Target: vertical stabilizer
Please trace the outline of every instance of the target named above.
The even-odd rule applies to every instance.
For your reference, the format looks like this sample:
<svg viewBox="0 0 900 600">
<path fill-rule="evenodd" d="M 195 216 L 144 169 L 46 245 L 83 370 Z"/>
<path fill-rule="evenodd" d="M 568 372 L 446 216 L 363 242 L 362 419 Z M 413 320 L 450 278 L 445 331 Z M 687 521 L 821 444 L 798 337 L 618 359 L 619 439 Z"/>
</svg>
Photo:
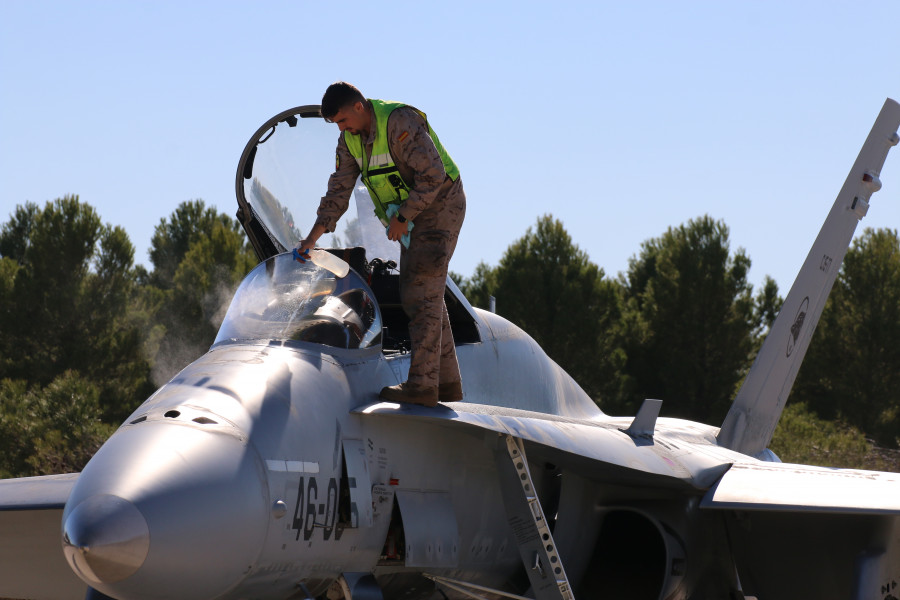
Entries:
<svg viewBox="0 0 900 600">
<path fill-rule="evenodd" d="M 759 455 L 768 446 L 812 336 L 858 223 L 866 213 L 870 196 L 881 188 L 879 176 L 889 150 L 898 143 L 898 128 L 900 124 L 900 105 L 892 99 L 887 99 L 805 261 L 763 345 L 722 426 L 718 439 L 720 445 L 748 455 Z"/>
</svg>

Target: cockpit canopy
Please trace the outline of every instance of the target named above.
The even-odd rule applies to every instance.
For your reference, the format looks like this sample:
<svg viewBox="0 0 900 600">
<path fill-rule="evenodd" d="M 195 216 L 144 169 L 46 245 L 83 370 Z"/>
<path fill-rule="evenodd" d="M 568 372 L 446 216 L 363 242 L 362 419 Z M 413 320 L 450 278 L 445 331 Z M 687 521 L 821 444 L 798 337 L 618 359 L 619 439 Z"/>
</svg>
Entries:
<svg viewBox="0 0 900 600">
<path fill-rule="evenodd" d="M 287 110 L 270 119 L 250 138 L 241 156 L 236 176 L 237 214 L 260 260 L 290 250 L 309 233 L 314 223 L 320 199 L 326 189 L 328 180 L 335 166 L 335 151 L 340 133 L 337 127 L 323 121 L 319 105 L 306 105 Z M 319 247 L 334 248 L 365 247 L 370 258 L 399 261 L 399 245 L 388 240 L 383 226 L 375 215 L 371 199 L 365 186 L 358 180 L 345 214 L 338 223 L 335 231 L 322 236 L 318 241 Z"/>
<path fill-rule="evenodd" d="M 288 342 L 310 342 L 338 348 L 357 349 L 367 348 L 381 343 L 382 323 L 380 312 L 369 288 L 356 272 L 350 271 L 343 278 L 310 262 L 299 263 L 289 254 L 280 254 L 272 257 L 259 264 L 242 282 L 230 305 L 215 342 L 269 340 Z"/>
</svg>

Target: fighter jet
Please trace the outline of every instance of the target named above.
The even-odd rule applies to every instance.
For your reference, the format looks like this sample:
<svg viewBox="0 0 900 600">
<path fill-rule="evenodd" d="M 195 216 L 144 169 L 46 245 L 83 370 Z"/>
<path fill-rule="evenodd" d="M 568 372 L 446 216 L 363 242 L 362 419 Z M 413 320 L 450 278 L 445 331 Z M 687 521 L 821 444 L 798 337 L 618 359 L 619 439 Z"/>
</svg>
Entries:
<svg viewBox="0 0 900 600">
<path fill-rule="evenodd" d="M 431 408 L 378 401 L 379 389 L 404 380 L 409 366 L 409 336 L 398 293 L 397 247 L 388 243 L 361 186 L 355 193 L 356 214 L 309 263 L 296 262 L 289 252 L 302 234 L 293 216 L 310 215 L 329 172 L 336 131 L 323 122 L 317 106 L 302 106 L 274 116 L 252 136 L 241 157 L 236 178 L 238 215 L 261 261 L 240 284 L 212 347 L 139 406 L 79 473 L 0 481 L 0 596 L 10 598 L 163 600 L 328 598 L 334 600 L 463 598 L 606 599 L 758 598 L 764 600 L 815 598 L 886 600 L 900 594 L 900 475 L 784 464 L 767 447 L 858 221 L 865 216 L 890 147 L 897 145 L 900 105 L 889 98 L 878 117 L 722 427 L 659 416 L 661 400 L 647 399 L 635 417 L 609 417 L 525 332 L 494 313 L 474 308 L 449 278 L 445 293 L 463 378 L 465 399 Z"/>
</svg>

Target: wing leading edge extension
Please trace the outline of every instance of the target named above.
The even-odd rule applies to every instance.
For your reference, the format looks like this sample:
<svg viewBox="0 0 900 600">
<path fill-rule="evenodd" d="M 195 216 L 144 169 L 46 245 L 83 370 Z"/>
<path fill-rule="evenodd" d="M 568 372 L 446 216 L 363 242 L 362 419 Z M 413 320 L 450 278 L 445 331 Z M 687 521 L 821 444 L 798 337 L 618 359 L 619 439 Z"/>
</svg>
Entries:
<svg viewBox="0 0 900 600">
<path fill-rule="evenodd" d="M 685 452 L 685 447 L 692 443 L 715 447 L 714 428 L 675 419 L 660 419 L 667 425 L 657 433 L 655 443 L 633 437 L 626 432 L 627 420 L 601 422 L 549 415 L 529 411 L 466 403 L 454 403 L 453 410 L 440 404 L 437 409 L 383 402 L 358 407 L 352 412 L 357 415 L 412 420 L 424 424 L 447 427 L 472 427 L 501 435 L 509 435 L 534 445 L 528 456 L 540 456 L 571 467 L 582 474 L 599 480 L 698 490 L 707 490 L 730 465 L 711 455 Z"/>
</svg>

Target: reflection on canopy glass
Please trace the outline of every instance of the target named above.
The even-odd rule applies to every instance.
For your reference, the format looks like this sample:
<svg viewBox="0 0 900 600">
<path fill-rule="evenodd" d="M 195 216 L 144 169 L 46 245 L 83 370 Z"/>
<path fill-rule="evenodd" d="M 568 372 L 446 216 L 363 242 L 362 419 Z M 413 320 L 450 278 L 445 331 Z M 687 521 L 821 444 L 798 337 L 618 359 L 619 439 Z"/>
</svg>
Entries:
<svg viewBox="0 0 900 600">
<path fill-rule="evenodd" d="M 290 116 L 276 123 L 258 139 L 252 157 L 249 171 L 244 171 L 244 195 L 274 239 L 287 251 L 309 232 L 319 199 L 325 191 L 328 178 L 334 167 L 334 150 L 337 140 L 337 132 L 320 118 L 299 118 Z M 295 224 L 295 217 L 302 220 Z"/>
<path fill-rule="evenodd" d="M 267 340 L 311 342 L 339 348 L 366 348 L 380 343 L 382 327 L 380 313 L 368 287 L 352 269 L 344 278 L 336 278 L 332 273 L 313 264 L 295 262 L 290 254 L 281 254 L 273 257 L 260 264 L 245 278 L 234 297 L 214 343 L 238 340 Z"/>
<path fill-rule="evenodd" d="M 286 250 L 291 248 L 309 232 L 315 219 L 319 200 L 325 194 L 329 177 L 335 166 L 335 151 L 340 131 L 333 125 L 325 123 L 323 119 L 314 117 L 298 118 L 292 115 L 275 124 L 261 136 L 256 145 L 250 173 L 244 172 L 244 195 L 274 239 Z M 332 240 L 322 240 L 321 245 L 336 247 L 358 245 L 353 235 L 353 209 L 341 230 L 335 232 Z"/>
</svg>

